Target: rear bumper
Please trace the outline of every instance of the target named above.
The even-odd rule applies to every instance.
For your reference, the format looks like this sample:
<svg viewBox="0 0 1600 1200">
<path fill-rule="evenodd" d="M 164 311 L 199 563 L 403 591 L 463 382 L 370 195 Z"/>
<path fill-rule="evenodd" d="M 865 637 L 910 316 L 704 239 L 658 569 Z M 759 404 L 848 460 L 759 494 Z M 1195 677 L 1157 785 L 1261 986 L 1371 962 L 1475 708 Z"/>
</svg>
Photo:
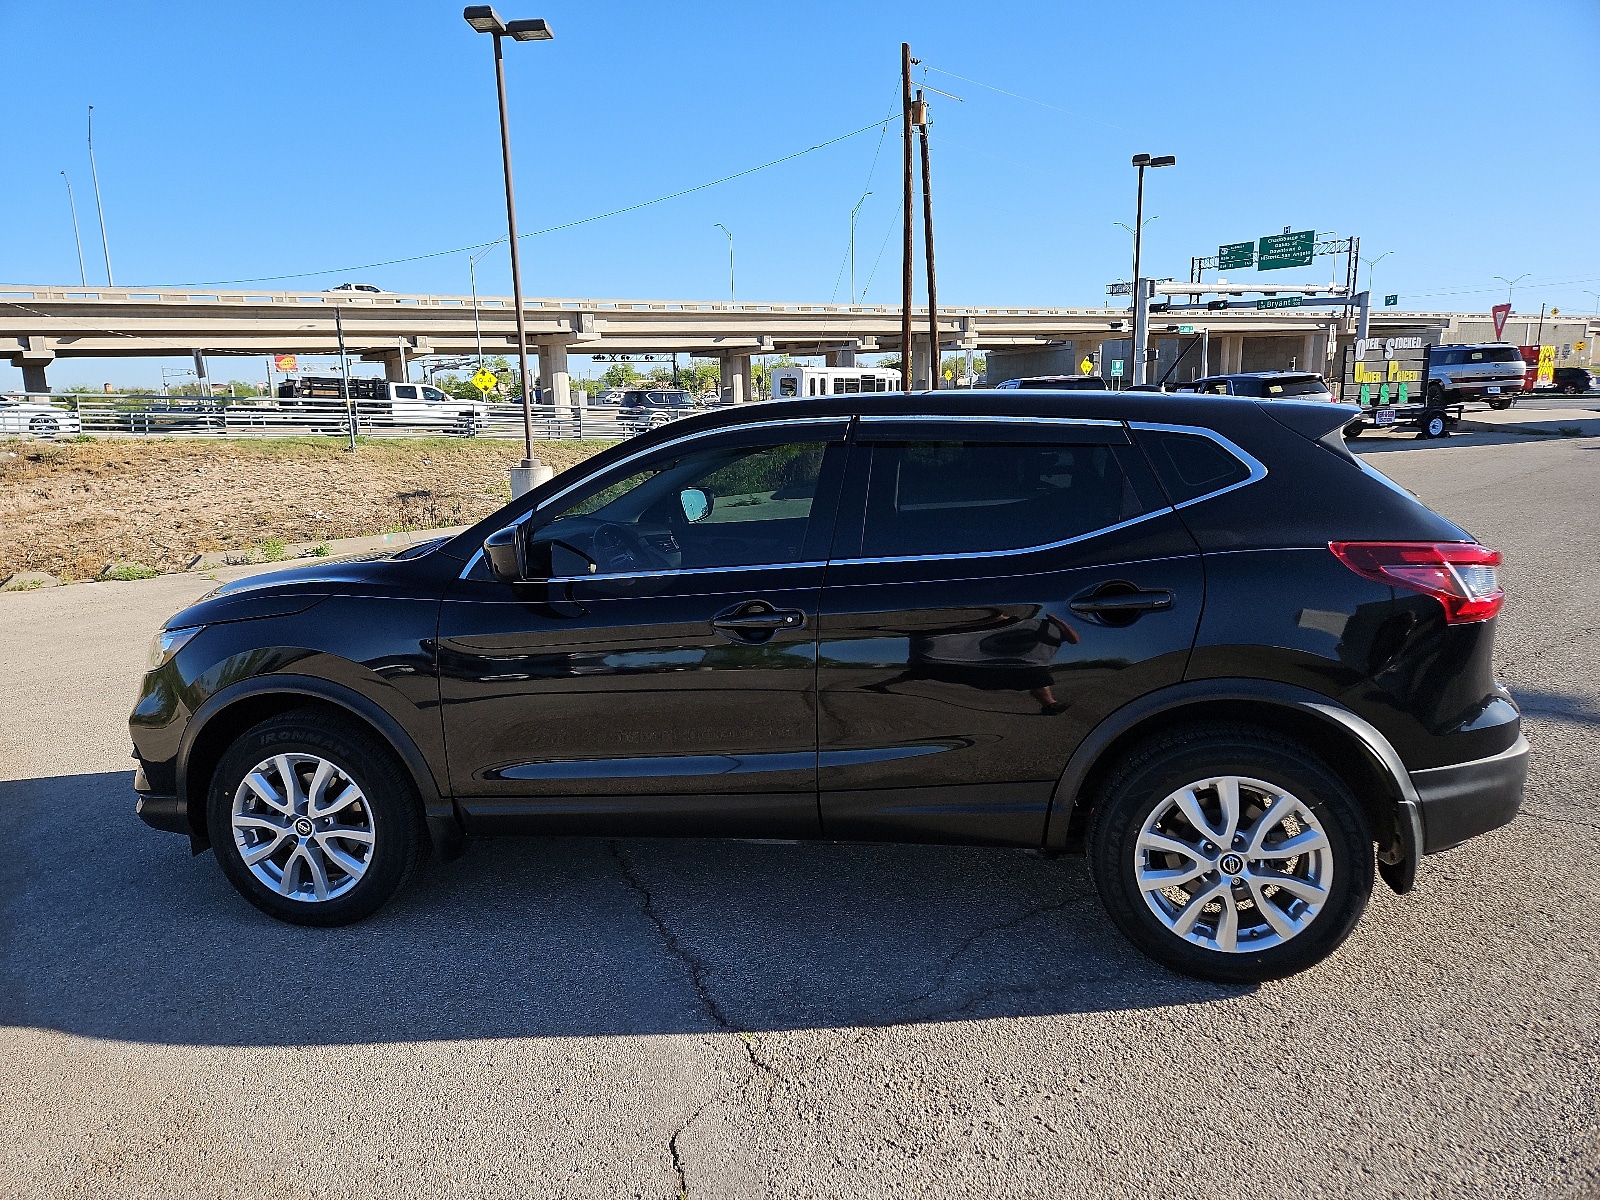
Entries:
<svg viewBox="0 0 1600 1200">
<path fill-rule="evenodd" d="M 1528 770 L 1529 744 L 1521 735 L 1509 749 L 1487 758 L 1409 773 L 1420 803 L 1424 835 L 1423 850 L 1425 854 L 1450 849 L 1475 836 L 1509 823 L 1521 809 Z"/>
</svg>

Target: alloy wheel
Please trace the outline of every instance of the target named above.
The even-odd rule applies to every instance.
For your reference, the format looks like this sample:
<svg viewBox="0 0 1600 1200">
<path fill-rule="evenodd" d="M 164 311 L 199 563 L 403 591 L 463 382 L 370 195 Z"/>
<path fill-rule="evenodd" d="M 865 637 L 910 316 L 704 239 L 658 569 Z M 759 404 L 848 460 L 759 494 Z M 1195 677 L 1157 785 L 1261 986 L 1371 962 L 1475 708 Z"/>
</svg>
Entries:
<svg viewBox="0 0 1600 1200">
<path fill-rule="evenodd" d="M 1224 776 L 1199 780 L 1173 791 L 1157 804 L 1140 829 L 1134 852 L 1135 879 L 1146 904 L 1167 929 L 1195 946 L 1227 953 L 1249 953 L 1281 945 L 1304 931 L 1324 910 L 1332 888 L 1334 864 L 1330 840 L 1316 814 L 1294 795 L 1265 781 L 1237 776 Z"/>
<path fill-rule="evenodd" d="M 235 845 L 244 865 L 260 882 L 287 899 L 320 903 L 346 894 L 360 882 L 372 861 L 375 833 L 371 809 L 360 786 L 342 769 L 324 757 L 288 752 L 262 760 L 244 776 L 233 796 L 231 824 Z"/>
</svg>

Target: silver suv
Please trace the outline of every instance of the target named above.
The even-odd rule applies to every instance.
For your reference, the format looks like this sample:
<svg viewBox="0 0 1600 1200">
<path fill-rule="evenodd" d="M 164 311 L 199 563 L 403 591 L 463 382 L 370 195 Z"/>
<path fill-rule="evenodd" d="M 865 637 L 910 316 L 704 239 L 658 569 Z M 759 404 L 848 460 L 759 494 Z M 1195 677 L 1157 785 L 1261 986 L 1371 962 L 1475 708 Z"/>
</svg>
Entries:
<svg viewBox="0 0 1600 1200">
<path fill-rule="evenodd" d="M 1478 345 L 1435 346 L 1430 353 L 1427 398 L 1431 405 L 1470 399 L 1485 399 L 1495 408 L 1509 408 L 1514 394 L 1521 389 L 1524 380 L 1525 364 L 1516 346 L 1504 343 Z"/>
</svg>

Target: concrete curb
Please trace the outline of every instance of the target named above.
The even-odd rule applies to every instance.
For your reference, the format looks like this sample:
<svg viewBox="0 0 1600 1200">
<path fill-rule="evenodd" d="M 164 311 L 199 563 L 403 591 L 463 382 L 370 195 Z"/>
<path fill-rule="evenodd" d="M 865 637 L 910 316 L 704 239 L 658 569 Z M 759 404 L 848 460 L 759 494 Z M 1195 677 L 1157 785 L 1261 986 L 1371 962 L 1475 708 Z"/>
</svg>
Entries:
<svg viewBox="0 0 1600 1200">
<path fill-rule="evenodd" d="M 1499 433 L 1541 437 L 1600 437 L 1600 418 L 1583 418 L 1571 420 L 1543 421 L 1539 420 L 1494 422 L 1464 418 L 1456 424 L 1455 428 L 1461 431 Z"/>
</svg>

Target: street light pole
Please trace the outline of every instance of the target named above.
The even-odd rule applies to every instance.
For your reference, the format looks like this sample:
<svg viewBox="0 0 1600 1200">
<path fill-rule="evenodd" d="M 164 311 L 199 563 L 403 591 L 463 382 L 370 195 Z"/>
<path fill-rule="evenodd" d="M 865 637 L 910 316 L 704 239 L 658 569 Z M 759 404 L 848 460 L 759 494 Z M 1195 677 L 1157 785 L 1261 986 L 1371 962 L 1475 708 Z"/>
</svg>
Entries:
<svg viewBox="0 0 1600 1200">
<path fill-rule="evenodd" d="M 545 20 L 529 19 L 504 22 L 490 5 L 475 5 L 464 8 L 463 17 L 476 32 L 492 34 L 495 67 L 514 300 L 525 437 L 525 456 L 521 465 L 521 474 L 513 473 L 513 495 L 520 495 L 519 483 L 525 484 L 521 491 L 530 490 L 534 483 L 534 474 L 543 466 L 533 457 L 532 398 L 528 367 L 526 320 L 520 271 L 520 261 L 503 59 L 502 38 L 508 35 L 518 41 L 550 40 L 552 35 Z"/>
<path fill-rule="evenodd" d="M 66 184 L 68 195 L 78 259 L 80 266 L 80 281 L 83 286 L 87 287 L 86 271 L 81 243 L 81 239 L 70 180 L 64 170 L 60 172 Z"/>
<path fill-rule="evenodd" d="M 93 148 L 92 135 L 92 104 L 88 108 L 88 147 L 92 178 L 95 195 L 109 286 L 114 286 L 108 243 Z"/>
<path fill-rule="evenodd" d="M 730 305 L 736 302 L 735 280 L 734 238 L 726 226 L 719 222 L 714 225 L 723 231 L 728 240 L 729 254 Z"/>
<path fill-rule="evenodd" d="M 851 212 L 850 219 L 850 260 L 851 302 L 853 306 L 857 301 L 856 297 L 855 248 L 856 220 L 860 209 L 872 192 L 865 192 Z"/>
<path fill-rule="evenodd" d="M 480 314 L 475 282 L 475 265 L 477 261 L 489 253 L 495 247 L 491 246 L 475 256 L 469 255 L 469 279 L 472 296 L 475 340 L 479 371 L 484 368 L 484 357 L 481 336 Z"/>
<path fill-rule="evenodd" d="M 1391 255 L 1394 251 L 1386 251 L 1375 258 L 1362 260 L 1366 263 L 1369 272 L 1368 289 L 1369 293 L 1373 291 L 1373 282 L 1376 265 L 1385 258 Z"/>
<path fill-rule="evenodd" d="M 341 372 L 341 390 L 346 403 L 349 438 L 348 450 L 352 451 L 356 450 L 357 427 L 358 423 L 357 410 L 350 396 L 348 363 L 342 323 L 342 308 L 335 306 L 334 311 Z"/>
<path fill-rule="evenodd" d="M 1495 280 L 1507 283 L 1508 290 L 1507 295 L 1507 304 L 1510 305 L 1513 300 L 1513 290 L 1516 284 L 1522 279 L 1527 277 L 1532 272 L 1526 272 L 1512 279 L 1508 279 L 1502 276 L 1495 276 Z"/>
<path fill-rule="evenodd" d="M 1130 161 L 1137 170 L 1136 215 L 1134 236 L 1133 289 L 1134 293 L 1133 366 L 1132 381 L 1136 385 L 1146 382 L 1146 360 L 1148 336 L 1148 299 L 1145 282 L 1142 276 L 1142 245 L 1144 172 L 1147 167 L 1155 168 L 1175 165 L 1175 157 L 1171 155 L 1153 157 L 1148 154 L 1135 154 Z"/>
</svg>

